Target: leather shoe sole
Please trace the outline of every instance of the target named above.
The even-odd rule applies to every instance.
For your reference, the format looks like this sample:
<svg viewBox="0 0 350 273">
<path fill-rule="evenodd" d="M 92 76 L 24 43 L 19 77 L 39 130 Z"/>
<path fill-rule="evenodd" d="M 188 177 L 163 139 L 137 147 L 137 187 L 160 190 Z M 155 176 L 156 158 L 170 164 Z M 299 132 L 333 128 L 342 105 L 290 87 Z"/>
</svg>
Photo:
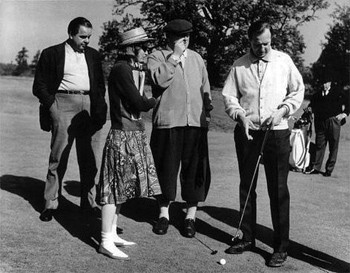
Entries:
<svg viewBox="0 0 350 273">
<path fill-rule="evenodd" d="M 239 241 L 232 245 L 232 246 L 225 250 L 225 253 L 232 254 L 242 254 L 243 252 L 252 250 L 254 248 L 254 244 L 252 242 L 240 240 Z"/>
<path fill-rule="evenodd" d="M 44 209 L 41 213 L 39 217 L 40 220 L 46 222 L 48 222 L 52 220 L 53 216 L 55 210 L 51 209 Z"/>
<path fill-rule="evenodd" d="M 185 219 L 184 229 L 183 233 L 184 231 L 184 236 L 188 238 L 193 238 L 195 235 L 196 231 L 195 227 L 195 223 L 194 219 Z"/>
<path fill-rule="evenodd" d="M 163 235 L 166 234 L 169 226 L 169 220 L 166 218 L 164 217 L 160 217 L 158 221 L 153 228 L 153 232 L 159 235 Z"/>
</svg>

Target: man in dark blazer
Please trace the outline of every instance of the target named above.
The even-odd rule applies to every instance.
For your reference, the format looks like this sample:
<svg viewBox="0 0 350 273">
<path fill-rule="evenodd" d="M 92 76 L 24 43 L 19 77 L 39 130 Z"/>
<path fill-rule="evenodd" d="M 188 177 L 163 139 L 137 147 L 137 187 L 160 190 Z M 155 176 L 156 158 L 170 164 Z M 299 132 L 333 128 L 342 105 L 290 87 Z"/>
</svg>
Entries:
<svg viewBox="0 0 350 273">
<path fill-rule="evenodd" d="M 98 153 L 101 135 L 101 129 L 106 121 L 107 106 L 105 100 L 105 87 L 100 56 L 96 50 L 87 46 L 92 33 L 92 24 L 82 16 L 72 20 L 68 27 L 69 38 L 63 43 L 44 49 L 41 55 L 37 67 L 33 87 L 33 94 L 39 99 L 41 106 L 41 129 L 52 132 L 51 145 L 51 151 L 49 159 L 49 164 L 44 194 L 45 201 L 45 207 L 40 216 L 41 221 L 50 221 L 58 207 L 61 196 L 62 181 L 66 170 L 70 151 L 74 140 L 76 141 L 76 148 L 81 184 L 81 199 L 80 204 L 82 211 L 95 213 L 99 211 L 95 201 L 96 190 L 95 185 L 95 178 L 98 172 L 100 154 Z M 46 125 L 42 123 L 45 119 L 49 121 Z"/>
<path fill-rule="evenodd" d="M 349 114 L 349 91 L 345 89 L 340 85 L 326 72 L 321 81 L 321 85 L 318 92 L 313 95 L 308 106 L 309 110 L 313 112 L 314 116 L 314 122 L 316 137 L 315 135 L 316 152 L 314 161 L 311 164 L 312 168 L 304 172 L 307 174 L 321 174 L 321 169 L 325 155 L 327 143 L 328 143 L 329 155 L 324 167 L 326 171 L 322 174 L 327 177 L 331 176 L 336 164 L 340 139 L 341 126 L 346 123 L 346 118 Z"/>
</svg>

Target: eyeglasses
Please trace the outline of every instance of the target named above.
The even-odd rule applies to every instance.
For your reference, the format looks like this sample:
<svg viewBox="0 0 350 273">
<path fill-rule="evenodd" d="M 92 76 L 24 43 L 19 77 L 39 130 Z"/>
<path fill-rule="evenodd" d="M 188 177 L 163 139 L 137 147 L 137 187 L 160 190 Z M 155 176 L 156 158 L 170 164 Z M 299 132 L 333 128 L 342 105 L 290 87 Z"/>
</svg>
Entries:
<svg viewBox="0 0 350 273">
<path fill-rule="evenodd" d="M 141 43 L 143 44 L 139 44 L 135 45 L 135 48 L 136 50 L 141 49 L 144 51 L 151 51 L 153 47 L 154 46 L 152 46 L 148 43 Z"/>
</svg>

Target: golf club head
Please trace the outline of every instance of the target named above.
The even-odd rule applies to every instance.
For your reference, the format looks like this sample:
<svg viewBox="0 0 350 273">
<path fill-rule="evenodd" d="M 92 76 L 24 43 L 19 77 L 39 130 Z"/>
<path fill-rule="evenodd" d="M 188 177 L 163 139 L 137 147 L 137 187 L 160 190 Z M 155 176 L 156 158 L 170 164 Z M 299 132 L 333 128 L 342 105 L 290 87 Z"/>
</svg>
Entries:
<svg viewBox="0 0 350 273">
<path fill-rule="evenodd" d="M 214 255 L 218 253 L 218 251 L 217 250 L 213 250 L 211 253 L 211 255 Z"/>
<path fill-rule="evenodd" d="M 243 238 L 243 232 L 238 228 L 236 232 L 233 236 L 232 238 L 232 242 L 236 242 L 241 239 Z"/>
<path fill-rule="evenodd" d="M 232 242 L 233 244 L 239 241 L 240 238 L 239 235 L 236 235 L 232 237 Z"/>
</svg>

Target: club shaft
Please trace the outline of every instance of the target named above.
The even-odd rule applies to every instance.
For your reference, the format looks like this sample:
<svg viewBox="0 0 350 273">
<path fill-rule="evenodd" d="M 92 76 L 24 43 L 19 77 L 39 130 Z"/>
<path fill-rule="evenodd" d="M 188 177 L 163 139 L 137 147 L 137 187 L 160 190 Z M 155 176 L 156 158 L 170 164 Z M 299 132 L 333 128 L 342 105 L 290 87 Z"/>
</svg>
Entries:
<svg viewBox="0 0 350 273">
<path fill-rule="evenodd" d="M 233 238 L 234 239 L 236 238 L 239 231 L 240 230 L 243 219 L 247 205 L 251 192 L 251 191 L 255 178 L 259 165 L 261 159 L 263 155 L 264 147 L 271 127 L 269 126 L 268 126 L 266 131 L 264 137 L 261 147 L 260 151 L 255 167 L 254 172 L 252 177 L 247 195 L 243 209 L 241 215 L 238 227 Z"/>
</svg>

